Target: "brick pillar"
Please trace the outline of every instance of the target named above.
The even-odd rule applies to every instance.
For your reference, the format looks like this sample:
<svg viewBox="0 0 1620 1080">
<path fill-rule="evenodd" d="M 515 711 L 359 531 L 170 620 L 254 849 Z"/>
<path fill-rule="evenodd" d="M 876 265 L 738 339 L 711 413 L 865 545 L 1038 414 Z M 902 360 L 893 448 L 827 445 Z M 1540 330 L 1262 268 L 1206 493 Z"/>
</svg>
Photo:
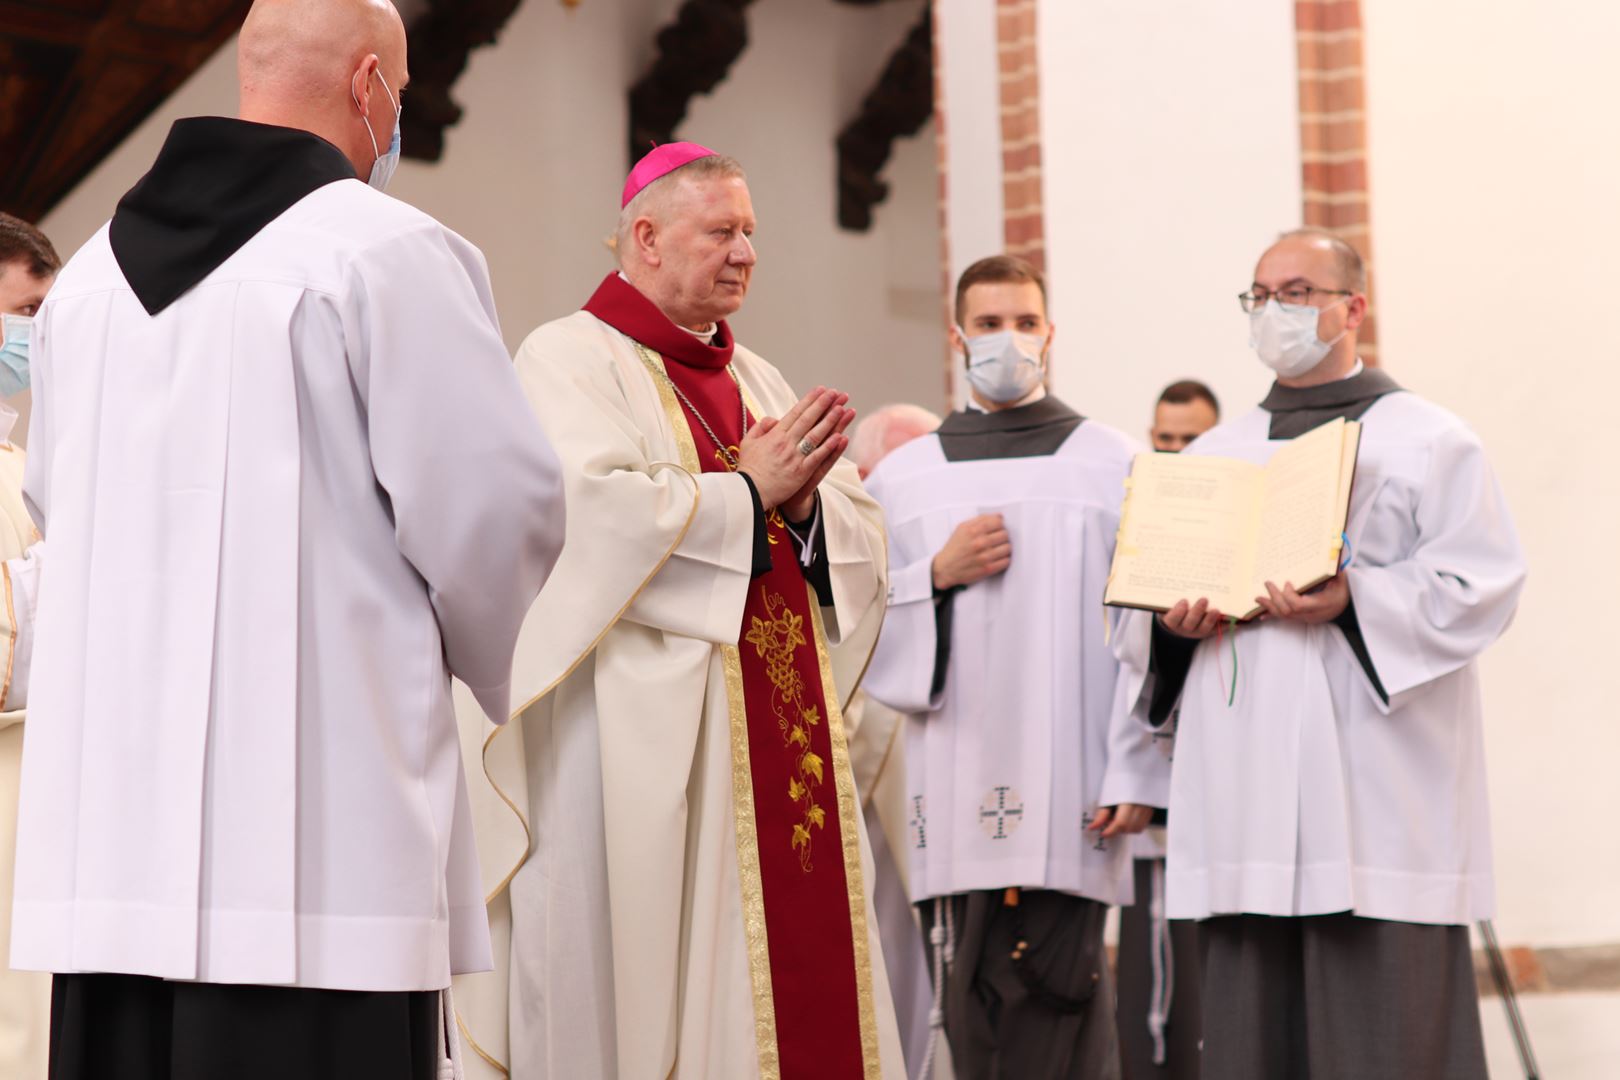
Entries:
<svg viewBox="0 0 1620 1080">
<path fill-rule="evenodd" d="M 1037 50 L 1037 0 L 996 0 L 997 47 L 1000 87 L 1005 243 L 1007 253 L 1021 257 L 1045 270 L 1045 233 L 1043 207 L 1042 153 L 1040 127 L 1040 89 Z"/>
<path fill-rule="evenodd" d="M 1356 247 L 1371 271 L 1372 261 L 1367 165 L 1362 23 L 1359 0 L 1295 0 L 1303 179 L 1303 220 L 1306 225 L 1328 229 Z M 1358 335 L 1361 354 L 1369 365 L 1379 363 L 1375 316 L 1371 309 Z"/>
</svg>

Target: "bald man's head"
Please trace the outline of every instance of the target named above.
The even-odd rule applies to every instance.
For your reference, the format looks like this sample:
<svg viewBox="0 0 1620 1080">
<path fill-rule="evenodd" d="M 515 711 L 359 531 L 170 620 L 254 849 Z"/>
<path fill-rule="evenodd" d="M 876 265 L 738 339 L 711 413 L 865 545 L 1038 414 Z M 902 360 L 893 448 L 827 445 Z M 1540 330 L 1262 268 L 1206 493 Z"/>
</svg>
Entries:
<svg viewBox="0 0 1620 1080">
<path fill-rule="evenodd" d="M 385 151 L 391 138 L 399 96 L 408 80 L 405 28 L 390 0 L 255 0 L 237 44 L 242 119 L 307 130 L 333 143 L 351 160 L 361 178 L 368 175 L 379 151 Z"/>
<path fill-rule="evenodd" d="M 908 404 L 893 404 L 880 407 L 858 423 L 853 433 L 847 455 L 856 465 L 863 480 L 890 453 L 906 443 L 936 430 L 942 422 L 938 416 L 919 406 Z"/>
</svg>

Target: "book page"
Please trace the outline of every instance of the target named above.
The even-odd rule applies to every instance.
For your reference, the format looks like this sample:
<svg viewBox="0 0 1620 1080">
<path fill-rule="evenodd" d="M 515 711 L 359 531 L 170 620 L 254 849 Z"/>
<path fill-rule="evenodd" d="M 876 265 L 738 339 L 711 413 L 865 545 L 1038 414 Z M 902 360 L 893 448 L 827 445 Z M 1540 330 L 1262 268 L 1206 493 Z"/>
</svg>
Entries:
<svg viewBox="0 0 1620 1080">
<path fill-rule="evenodd" d="M 1262 472 L 1256 464 L 1236 460 L 1201 456 L 1145 453 L 1135 459 L 1110 581 L 1104 602 L 1164 611 L 1184 599 L 1207 598 L 1223 612 L 1233 603 L 1244 603 L 1244 611 L 1254 605 L 1241 599 L 1242 589 L 1252 575 L 1252 553 L 1261 495 Z"/>
<path fill-rule="evenodd" d="M 1358 456 L 1362 425 L 1355 421 L 1346 421 L 1341 457 L 1340 483 L 1335 513 L 1335 521 L 1341 523 L 1341 532 L 1348 521 L 1350 504 Z"/>
<path fill-rule="evenodd" d="M 1297 438 L 1276 453 L 1265 468 L 1263 501 L 1251 597 L 1264 595 L 1267 580 L 1281 586 L 1289 582 L 1302 591 L 1336 573 L 1343 514 L 1340 510 L 1347 426 L 1341 418 Z"/>
</svg>

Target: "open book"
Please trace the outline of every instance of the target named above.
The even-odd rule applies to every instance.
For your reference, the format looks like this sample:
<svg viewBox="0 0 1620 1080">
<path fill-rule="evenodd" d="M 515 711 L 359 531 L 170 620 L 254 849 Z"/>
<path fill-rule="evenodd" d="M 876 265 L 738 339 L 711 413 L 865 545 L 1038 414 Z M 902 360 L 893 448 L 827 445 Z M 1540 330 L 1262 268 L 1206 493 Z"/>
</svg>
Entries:
<svg viewBox="0 0 1620 1080">
<path fill-rule="evenodd" d="M 1254 598 L 1266 595 L 1265 583 L 1290 584 L 1303 593 L 1337 574 L 1359 442 L 1360 424 L 1341 419 L 1322 425 L 1278 450 L 1265 466 L 1237 459 L 1181 454 L 1147 453 L 1136 456 L 1129 481 L 1105 604 L 1166 612 L 1179 601 L 1205 598 L 1224 615 L 1246 621 L 1262 612 Z"/>
</svg>

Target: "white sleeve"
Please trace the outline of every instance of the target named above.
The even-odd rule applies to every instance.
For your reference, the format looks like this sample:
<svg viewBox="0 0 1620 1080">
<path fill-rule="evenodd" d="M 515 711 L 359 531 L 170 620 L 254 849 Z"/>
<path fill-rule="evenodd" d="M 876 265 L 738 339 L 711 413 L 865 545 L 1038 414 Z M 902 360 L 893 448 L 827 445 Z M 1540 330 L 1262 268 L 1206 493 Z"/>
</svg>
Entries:
<svg viewBox="0 0 1620 1080">
<path fill-rule="evenodd" d="M 1113 653 L 1121 666 L 1115 700 L 1146 723 L 1153 686 L 1151 670 L 1152 629 L 1155 613 L 1136 609 L 1107 608 Z"/>
<path fill-rule="evenodd" d="M 939 708 L 943 696 L 932 693 L 937 653 L 936 614 L 932 577 L 932 556 L 927 556 L 891 572 L 888 594 L 888 610 L 883 630 L 863 685 L 869 695 L 892 709 L 909 715 L 930 712 Z"/>
<path fill-rule="evenodd" d="M 1164 808 L 1168 806 L 1170 763 L 1166 747 L 1161 745 L 1167 735 L 1149 724 L 1148 715 L 1153 681 L 1148 669 L 1153 613 L 1128 609 L 1107 609 L 1110 622 L 1112 652 L 1119 665 L 1109 726 L 1107 763 L 1099 798 L 1101 807 L 1130 803 Z"/>
<path fill-rule="evenodd" d="M 1479 443 L 1464 429 L 1453 429 L 1436 439 L 1415 508 L 1416 542 L 1402 560 L 1376 567 L 1357 560 L 1347 572 L 1355 616 L 1378 679 L 1390 699 L 1386 704 L 1362 673 L 1368 694 L 1384 713 L 1399 705 L 1400 696 L 1458 670 L 1476 659 L 1511 623 L 1526 574 L 1525 561 L 1502 492 Z"/>
<path fill-rule="evenodd" d="M 733 473 L 702 473 L 695 478 L 699 489 L 699 506 L 685 535 L 659 571 L 634 598 L 623 615 L 626 620 L 666 632 L 722 644 L 737 644 L 751 579 L 754 538 L 758 522 L 746 479 Z M 641 474 L 625 469 L 619 478 L 620 483 L 636 484 Z"/>
<path fill-rule="evenodd" d="M 825 628 L 830 642 L 836 645 L 859 638 L 858 627 L 883 604 L 887 582 L 889 553 L 881 509 L 875 498 L 861 483 L 856 467 L 846 459 L 836 464 L 822 484 L 820 525 L 825 537 L 825 547 L 833 604 L 823 613 L 831 613 Z"/>
<path fill-rule="evenodd" d="M 490 719 L 499 724 L 508 719 L 513 652 L 521 622 L 559 555 L 564 535 L 563 483 L 558 458 L 525 400 L 501 337 L 482 256 L 469 244 L 439 227 L 424 227 L 391 237 L 361 253 L 351 264 L 345 318 L 350 336 L 350 358 L 367 412 L 373 469 L 390 502 L 398 548 L 423 578 L 435 611 L 450 672 L 467 684 Z"/>
<path fill-rule="evenodd" d="M 801 567 L 808 569 L 813 564 L 815 548 L 821 528 L 821 499 L 817 497 L 814 501 L 813 515 L 809 522 L 801 528 L 796 526 L 791 522 L 787 523 L 787 530 L 795 547 Z"/>
</svg>

